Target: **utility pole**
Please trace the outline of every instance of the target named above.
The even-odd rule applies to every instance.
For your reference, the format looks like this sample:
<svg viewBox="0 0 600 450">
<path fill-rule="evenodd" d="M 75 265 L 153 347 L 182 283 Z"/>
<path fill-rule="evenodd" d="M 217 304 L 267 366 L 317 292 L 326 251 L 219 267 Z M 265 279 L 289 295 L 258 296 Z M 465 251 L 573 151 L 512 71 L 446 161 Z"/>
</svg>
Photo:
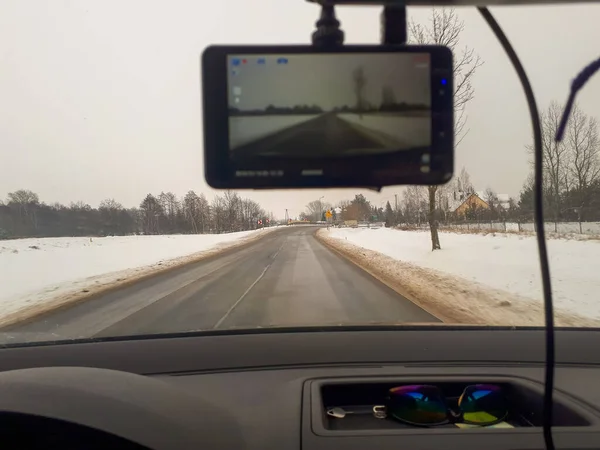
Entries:
<svg viewBox="0 0 600 450">
<path fill-rule="evenodd" d="M 319 215 L 316 221 L 321 221 L 323 212 L 323 204 L 321 200 L 325 197 L 323 196 L 322 195 L 319 199 Z"/>
<path fill-rule="evenodd" d="M 288 209 L 285 209 L 285 223 L 288 224 L 289 222 L 289 216 Z"/>
<path fill-rule="evenodd" d="M 398 210 L 398 194 L 395 194 L 395 212 L 399 211 Z"/>
</svg>

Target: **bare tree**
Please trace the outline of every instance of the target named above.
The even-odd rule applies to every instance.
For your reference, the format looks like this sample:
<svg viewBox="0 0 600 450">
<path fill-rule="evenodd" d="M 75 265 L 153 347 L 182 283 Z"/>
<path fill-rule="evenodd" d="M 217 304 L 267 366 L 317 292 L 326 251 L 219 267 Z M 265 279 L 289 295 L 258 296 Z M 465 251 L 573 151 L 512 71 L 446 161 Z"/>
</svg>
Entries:
<svg viewBox="0 0 600 450">
<path fill-rule="evenodd" d="M 36 206 L 39 205 L 39 198 L 37 194 L 29 190 L 23 189 L 8 193 L 8 207 L 15 206 L 18 213 L 18 220 L 21 225 L 25 227 L 33 227 L 33 229 L 37 229 L 37 223 Z"/>
<path fill-rule="evenodd" d="M 449 211 L 449 196 L 452 194 L 453 186 L 451 183 L 446 183 L 448 184 L 438 186 L 436 193 L 436 207 L 441 213 L 444 219 Z"/>
<path fill-rule="evenodd" d="M 485 191 L 483 200 L 488 204 L 490 216 L 490 219 L 497 219 L 500 214 L 500 207 L 501 209 L 500 201 L 498 196 L 492 189 L 488 187 Z"/>
<path fill-rule="evenodd" d="M 587 115 L 575 104 L 572 110 L 567 131 L 567 142 L 570 148 L 571 154 L 569 172 L 573 178 L 574 182 L 574 187 L 580 192 L 585 191 L 589 186 L 600 178 L 600 141 L 599 137 L 598 124 L 596 119 Z"/>
<path fill-rule="evenodd" d="M 324 202 L 320 199 L 310 202 L 306 207 L 305 215 L 313 221 L 321 221 L 323 212 L 327 210 L 332 208 L 332 205 L 326 202 Z"/>
<path fill-rule="evenodd" d="M 258 225 L 258 220 L 266 216 L 266 214 L 257 202 L 249 199 L 242 199 L 242 220 L 245 225 L 245 229 L 255 229 Z"/>
<path fill-rule="evenodd" d="M 454 9 L 432 9 L 432 13 L 429 26 L 425 26 L 411 21 L 409 25 L 409 34 L 411 41 L 420 44 L 435 44 L 447 46 L 452 50 L 455 56 L 453 73 L 454 77 L 455 147 L 459 145 L 468 132 L 467 125 L 466 106 L 474 97 L 474 89 L 472 83 L 473 77 L 477 70 L 483 63 L 480 57 L 470 48 L 465 46 L 460 52 L 457 50 L 460 44 L 460 36 L 464 28 L 464 22 L 458 18 Z M 428 187 L 429 207 L 429 221 L 431 233 L 432 250 L 441 249 L 438 231 L 438 218 L 436 214 L 436 197 L 437 185 L 432 185 Z"/>
<path fill-rule="evenodd" d="M 557 224 L 559 219 L 561 206 L 561 195 L 568 187 L 569 165 L 569 145 L 567 141 L 556 142 L 555 139 L 556 132 L 559 126 L 563 111 L 562 107 L 557 101 L 552 101 L 546 111 L 540 113 L 540 118 L 542 129 L 542 157 L 544 177 L 543 182 L 544 193 L 555 224 L 555 231 L 557 231 Z M 528 151 L 533 155 L 534 150 L 532 146 L 527 146 Z"/>
<path fill-rule="evenodd" d="M 499 202 L 499 200 L 497 195 L 489 186 L 485 191 L 483 200 L 492 208 L 496 207 Z"/>
<path fill-rule="evenodd" d="M 403 215 L 407 223 L 420 224 L 422 213 L 427 211 L 428 203 L 427 197 L 428 193 L 427 187 L 419 186 L 408 186 L 404 192 L 402 203 L 403 203 Z"/>
<path fill-rule="evenodd" d="M 226 229 L 226 203 L 224 199 L 218 195 L 215 195 L 210 207 L 212 212 L 211 218 L 212 220 L 212 227 L 216 233 L 220 233 Z"/>
<path fill-rule="evenodd" d="M 209 226 L 210 220 L 211 211 L 209 203 L 204 194 L 201 194 L 198 199 L 198 219 L 200 223 L 199 226 L 202 233 L 206 233 L 206 227 Z"/>
<path fill-rule="evenodd" d="M 367 81 L 364 73 L 364 69 L 361 65 L 353 71 L 353 76 L 354 90 L 356 97 L 357 102 L 356 105 L 360 119 L 362 117 L 363 110 L 365 106 L 364 92 Z"/>
<path fill-rule="evenodd" d="M 119 234 L 124 234 L 127 230 L 123 223 L 124 216 L 121 214 L 124 210 L 123 206 L 114 199 L 110 198 L 100 202 L 98 209 L 102 222 L 103 230 L 104 232 L 112 235 Z"/>
<path fill-rule="evenodd" d="M 166 231 L 170 233 L 175 232 L 177 228 L 177 217 L 179 213 L 180 209 L 179 201 L 174 193 L 170 192 L 161 192 L 157 198 L 157 199 L 161 206 L 168 223 L 167 227 L 168 229 L 162 231 Z"/>
<path fill-rule="evenodd" d="M 226 221 L 227 231 L 239 231 L 240 227 L 239 221 L 241 214 L 241 200 L 238 193 L 228 190 L 224 194 L 224 204 L 226 217 Z"/>
<path fill-rule="evenodd" d="M 459 19 L 454 9 L 432 9 L 429 26 L 410 21 L 409 26 L 409 33 L 410 41 L 420 44 L 436 44 L 449 47 L 454 52 L 454 100 L 455 122 L 455 143 L 457 147 L 468 132 L 466 127 L 467 119 L 465 112 L 466 105 L 474 98 L 474 89 L 472 83 L 473 77 L 479 67 L 483 65 L 483 60 L 475 53 L 474 49 L 464 46 L 459 52 L 460 36 L 464 30 L 464 21 Z"/>
<path fill-rule="evenodd" d="M 160 234 L 160 218 L 164 216 L 164 211 L 159 201 L 152 194 L 148 194 L 144 199 L 140 205 L 140 213 L 142 224 L 142 229 L 145 234 Z"/>
<path fill-rule="evenodd" d="M 183 199 L 182 204 L 183 213 L 186 221 L 190 227 L 192 232 L 196 234 L 200 231 L 199 208 L 199 198 L 194 191 L 190 190 Z"/>
<path fill-rule="evenodd" d="M 456 191 L 461 193 L 466 194 L 474 193 L 474 187 L 471 181 L 470 175 L 465 167 L 463 166 L 460 171 L 459 175 L 455 179 L 455 183 L 454 181 Z"/>
<path fill-rule="evenodd" d="M 99 210 L 122 210 L 123 206 L 113 198 L 102 200 L 99 205 Z"/>
<path fill-rule="evenodd" d="M 39 198 L 37 194 L 29 190 L 22 189 L 9 193 L 8 194 L 8 203 L 13 203 L 26 206 L 26 205 L 39 204 Z"/>
</svg>

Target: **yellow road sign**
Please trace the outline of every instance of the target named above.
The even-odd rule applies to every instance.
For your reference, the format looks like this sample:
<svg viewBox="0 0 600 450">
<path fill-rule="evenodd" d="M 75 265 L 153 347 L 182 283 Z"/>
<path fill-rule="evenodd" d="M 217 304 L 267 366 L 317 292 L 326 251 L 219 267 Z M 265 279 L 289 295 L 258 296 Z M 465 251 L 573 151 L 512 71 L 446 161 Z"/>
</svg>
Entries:
<svg viewBox="0 0 600 450">
<path fill-rule="evenodd" d="M 328 210 L 325 215 L 327 219 L 328 218 L 331 218 L 332 216 L 332 215 L 331 211 Z"/>
</svg>

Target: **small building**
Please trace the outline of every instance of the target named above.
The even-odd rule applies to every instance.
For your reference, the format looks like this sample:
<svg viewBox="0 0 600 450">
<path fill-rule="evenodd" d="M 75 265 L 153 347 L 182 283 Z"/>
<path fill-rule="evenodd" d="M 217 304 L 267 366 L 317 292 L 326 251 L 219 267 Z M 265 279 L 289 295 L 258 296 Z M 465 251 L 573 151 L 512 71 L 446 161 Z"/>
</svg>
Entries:
<svg viewBox="0 0 600 450">
<path fill-rule="evenodd" d="M 482 210 L 489 210 L 490 208 L 489 204 L 478 195 L 478 193 L 469 193 L 459 205 L 453 210 L 455 211 L 450 211 L 457 217 L 463 218 Z"/>
</svg>

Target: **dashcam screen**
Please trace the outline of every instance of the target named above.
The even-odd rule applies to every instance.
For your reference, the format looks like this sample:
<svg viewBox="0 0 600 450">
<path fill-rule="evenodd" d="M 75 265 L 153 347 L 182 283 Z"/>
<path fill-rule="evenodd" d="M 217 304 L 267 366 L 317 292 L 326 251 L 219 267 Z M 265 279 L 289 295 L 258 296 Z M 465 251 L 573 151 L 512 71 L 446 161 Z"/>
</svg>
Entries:
<svg viewBox="0 0 600 450">
<path fill-rule="evenodd" d="M 233 160 L 260 157 L 304 157 L 309 158 L 363 155 L 429 148 L 431 144 L 431 114 L 430 55 L 426 53 L 410 53 L 349 54 L 227 55 L 229 128 L 229 147 Z"/>
</svg>

